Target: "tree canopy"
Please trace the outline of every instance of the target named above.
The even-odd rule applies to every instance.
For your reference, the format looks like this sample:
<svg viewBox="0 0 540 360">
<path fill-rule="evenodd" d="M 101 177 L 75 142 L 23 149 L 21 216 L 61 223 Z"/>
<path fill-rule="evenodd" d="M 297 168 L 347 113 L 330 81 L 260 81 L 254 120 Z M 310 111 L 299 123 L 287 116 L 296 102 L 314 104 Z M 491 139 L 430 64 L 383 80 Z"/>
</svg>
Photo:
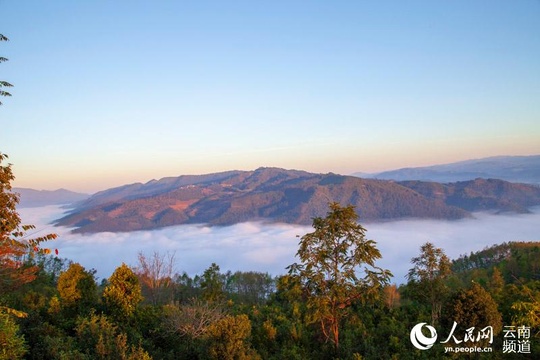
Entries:
<svg viewBox="0 0 540 360">
<path fill-rule="evenodd" d="M 318 217 L 313 219 L 313 225 L 314 231 L 305 235 L 301 238 L 297 255 L 301 262 L 289 266 L 290 274 L 298 277 L 305 290 L 307 297 L 307 306 L 313 323 L 318 323 L 325 339 L 330 340 L 339 349 L 339 331 L 342 319 L 346 317 L 348 309 L 357 301 L 365 301 L 377 296 L 391 277 L 391 273 L 375 265 L 375 260 L 382 258 L 375 241 L 366 239 L 366 229 L 357 223 L 357 216 L 354 206 L 349 205 L 344 207 L 334 202 L 329 205 L 330 210 L 325 217 Z M 359 275 L 363 272 L 364 276 Z"/>
</svg>

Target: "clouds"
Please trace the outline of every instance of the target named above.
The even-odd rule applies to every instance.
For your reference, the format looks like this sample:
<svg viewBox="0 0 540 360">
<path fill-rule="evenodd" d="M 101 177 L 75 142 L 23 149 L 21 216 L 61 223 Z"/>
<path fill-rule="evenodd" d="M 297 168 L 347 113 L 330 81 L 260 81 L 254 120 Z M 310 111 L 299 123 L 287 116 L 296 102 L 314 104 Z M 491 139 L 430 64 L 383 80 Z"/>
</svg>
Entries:
<svg viewBox="0 0 540 360">
<path fill-rule="evenodd" d="M 56 228 L 49 225 L 50 221 L 61 216 L 63 210 L 55 205 L 41 208 L 28 208 L 19 210 L 24 223 L 34 224 L 40 232 L 35 235 L 53 232 L 59 233 L 59 238 L 47 246 L 60 249 L 60 256 L 80 263 L 88 269 L 95 268 L 99 278 L 106 278 L 123 262 L 129 265 L 136 265 L 138 252 L 145 253 L 175 251 L 176 272 L 186 272 L 191 275 L 202 273 L 213 262 L 217 263 L 223 271 L 232 270 L 269 272 L 274 275 L 285 274 L 285 267 L 294 262 L 300 236 L 312 231 L 311 227 L 283 224 L 243 223 L 225 227 L 210 227 L 202 225 L 181 225 L 150 231 L 123 233 L 71 234 L 67 228 Z M 540 241 L 538 226 L 540 222 L 540 207 L 533 214 L 521 215 L 494 215 L 486 213 L 475 214 L 476 218 L 455 221 L 411 220 L 365 224 L 368 238 L 375 240 L 383 257 L 377 265 L 390 269 L 394 275 L 393 282 L 402 283 L 405 275 L 411 266 L 410 259 L 418 255 L 422 244 L 429 241 L 444 249 L 447 255 L 452 258 L 496 244 L 511 241 Z"/>
</svg>

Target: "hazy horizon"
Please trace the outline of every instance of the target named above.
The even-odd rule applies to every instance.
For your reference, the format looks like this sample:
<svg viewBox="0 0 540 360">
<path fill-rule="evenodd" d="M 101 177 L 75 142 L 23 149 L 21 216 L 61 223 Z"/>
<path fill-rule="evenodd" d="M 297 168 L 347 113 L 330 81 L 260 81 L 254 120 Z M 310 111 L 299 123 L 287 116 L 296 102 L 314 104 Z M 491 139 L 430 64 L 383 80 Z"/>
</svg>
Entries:
<svg viewBox="0 0 540 360">
<path fill-rule="evenodd" d="M 197 173 L 189 174 L 191 173 L 171 175 L 157 178 L 149 178 L 131 182 L 113 184 L 109 187 L 96 189 L 92 191 L 85 191 L 86 188 L 84 187 L 77 191 L 78 188 L 68 188 L 64 186 L 49 188 L 34 188 L 18 186 L 16 179 L 14 187 L 18 188 L 22 188 L 40 191 L 48 191 L 65 190 L 83 193 L 89 195 L 93 195 L 101 191 L 104 191 L 112 188 L 139 183 L 145 184 L 150 182 L 167 178 L 188 175 L 202 175 L 211 174 L 212 172 L 208 173 Z M 375 172 L 356 171 L 348 174 L 342 174 L 340 175 L 352 176 L 362 173 L 368 175 L 372 175 L 386 171 L 403 169 L 408 168 L 417 168 L 415 167 L 404 166 L 399 168 L 391 168 Z M 266 166 L 261 166 L 251 169 L 229 169 L 223 171 L 253 171 L 259 168 L 263 168 Z M 509 155 L 496 155 L 481 159 L 497 158 L 504 157 L 508 157 Z M 535 156 L 540 156 L 540 152 L 539 154 L 521 155 L 510 155 L 512 156 L 520 157 Z M 472 158 L 468 159 L 465 159 L 451 163 L 458 163 L 464 161 L 479 160 L 479 158 Z M 426 167 L 437 165 L 441 165 L 450 164 L 450 163 L 438 163 L 436 164 L 425 164 Z M 285 169 L 288 170 L 294 170 L 307 171 L 304 169 L 297 168 L 299 169 Z M 329 173 L 330 171 L 326 172 L 320 172 L 323 173 Z"/>
<path fill-rule="evenodd" d="M 159 2 L 107 1 L 0 1 L 3 22 L 0 32 L 11 40 L 0 44 L 0 55 L 10 60 L 0 64 L 0 80 L 14 84 L 0 109 L 0 151 L 9 155 L 18 187 L 93 192 L 115 186 L 172 176 L 252 169 L 265 166 L 325 173 L 379 172 L 398 168 L 424 166 L 499 155 L 528 155 L 540 153 L 540 21 L 540 2 L 531 0 L 512 2 L 498 0 L 435 2 L 426 0 L 373 2 L 345 1 L 277 1 L 261 3 L 246 1 Z"/>
</svg>

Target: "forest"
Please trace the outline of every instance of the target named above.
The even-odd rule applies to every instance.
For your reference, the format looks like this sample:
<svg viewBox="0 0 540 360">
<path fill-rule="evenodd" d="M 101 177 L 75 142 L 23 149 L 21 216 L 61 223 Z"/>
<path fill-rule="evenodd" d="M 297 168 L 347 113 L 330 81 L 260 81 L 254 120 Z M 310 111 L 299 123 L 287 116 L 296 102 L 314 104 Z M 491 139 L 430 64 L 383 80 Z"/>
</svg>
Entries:
<svg viewBox="0 0 540 360">
<path fill-rule="evenodd" d="M 2 222 L 0 232 L 0 359 L 424 359 L 465 357 L 495 359 L 533 359 L 540 351 L 540 244 L 533 242 L 515 242 L 500 244 L 450 261 L 441 248 L 426 242 L 412 260 L 406 284 L 391 284 L 392 274 L 376 265 L 381 256 L 375 241 L 366 239 L 364 227 L 358 223 L 354 206 L 330 203 L 326 217 L 313 218 L 313 231 L 300 237 L 296 263 L 290 265 L 282 276 L 273 277 L 264 272 L 222 272 L 218 264 L 212 264 L 201 274 L 193 276 L 178 272 L 174 253 L 139 254 L 138 265 L 120 264 L 109 278 L 97 283 L 94 270 L 62 258 L 54 247 L 55 234 L 32 239 L 32 225 L 22 225 L 16 210 L 18 195 L 11 192 L 11 165 L 0 166 L 0 209 Z"/>
</svg>

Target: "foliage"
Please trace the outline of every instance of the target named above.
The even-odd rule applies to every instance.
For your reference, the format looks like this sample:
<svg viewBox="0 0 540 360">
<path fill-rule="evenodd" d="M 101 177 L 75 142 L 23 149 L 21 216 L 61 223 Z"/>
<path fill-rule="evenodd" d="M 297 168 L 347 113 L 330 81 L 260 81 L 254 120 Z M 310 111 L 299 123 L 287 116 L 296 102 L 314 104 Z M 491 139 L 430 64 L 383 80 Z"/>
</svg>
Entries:
<svg viewBox="0 0 540 360">
<path fill-rule="evenodd" d="M 0 313 L 0 360 L 11 360 L 22 359 L 27 350 L 23 337 L 19 333 L 19 327 L 8 314 L 4 314 Z"/>
<path fill-rule="evenodd" d="M 109 283 L 105 289 L 103 295 L 104 300 L 107 307 L 111 314 L 119 319 L 123 319 L 125 320 L 131 317 L 134 313 L 138 304 L 143 300 L 141 293 L 141 287 L 138 279 L 134 272 L 125 264 L 123 264 L 117 268 L 109 279 Z"/>
<path fill-rule="evenodd" d="M 76 329 L 77 335 L 83 352 L 92 358 L 112 360 L 144 360 L 151 359 L 150 355 L 140 346 L 129 346 L 126 334 L 120 332 L 117 326 L 112 323 L 105 315 L 97 315 L 93 314 L 88 318 L 82 318 Z"/>
<path fill-rule="evenodd" d="M 14 301 L 17 291 L 36 279 L 40 271 L 40 266 L 33 261 L 34 257 L 50 253 L 50 249 L 39 249 L 40 243 L 57 238 L 55 234 L 50 234 L 32 239 L 26 232 L 36 227 L 29 225 L 22 225 L 20 217 L 16 210 L 16 206 L 19 201 L 19 196 L 12 192 L 11 182 L 15 179 L 10 164 L 3 165 L 3 161 L 7 160 L 7 155 L 0 153 L 0 316 L 13 315 L 20 318 L 26 317 L 27 313 L 20 308 L 21 302 Z M 5 350 L 13 346 L 13 353 L 9 356 L 17 357 L 18 340 L 17 336 L 7 335 L 11 344 L 6 344 Z M 39 293 L 28 293 L 22 302 L 26 304 L 32 302 L 31 297 L 41 298 Z M 8 317 L 5 323 L 7 329 L 11 329 Z M 12 302 L 10 306 L 5 306 L 8 302 Z"/>
<path fill-rule="evenodd" d="M 223 360 L 228 360 L 257 359 L 258 357 L 255 351 L 250 348 L 248 339 L 251 334 L 251 323 L 246 314 L 234 316 L 227 316 L 220 320 L 215 322 L 209 327 L 207 336 L 209 340 L 208 353 L 210 359 Z"/>
<path fill-rule="evenodd" d="M 97 286 L 95 282 L 93 271 L 86 271 L 79 263 L 72 263 L 66 271 L 61 273 L 58 279 L 58 283 L 57 287 L 62 306 L 67 309 L 74 309 L 77 314 L 82 314 L 83 311 L 89 311 L 92 306 L 97 302 Z"/>
<path fill-rule="evenodd" d="M 436 248 L 432 243 L 428 242 L 421 246 L 421 255 L 410 260 L 414 266 L 409 271 L 407 277 L 409 281 L 409 286 L 415 289 L 413 293 L 416 298 L 427 302 L 431 308 L 431 324 L 436 324 L 440 315 L 444 298 L 448 295 L 448 287 L 445 281 L 451 273 L 451 263 L 441 248 Z"/>
<path fill-rule="evenodd" d="M 516 326 L 529 326 L 533 334 L 538 338 L 540 338 L 540 291 L 536 290 L 536 291 L 524 285 L 521 289 L 526 298 L 515 301 L 511 306 L 512 320 L 512 324 Z"/>
<path fill-rule="evenodd" d="M 487 281 L 486 274 L 496 267 L 504 274 L 503 278 L 506 283 L 514 283 L 519 282 L 524 279 L 540 280 L 540 248 L 537 242 L 508 242 L 506 243 L 494 245 L 477 252 L 472 252 L 468 255 L 461 256 L 452 262 L 452 267 L 454 271 L 464 274 L 473 270 L 486 270 L 482 273 L 484 276 L 483 281 Z"/>
<path fill-rule="evenodd" d="M 211 301 L 221 301 L 224 297 L 224 282 L 223 277 L 220 272 L 220 268 L 217 264 L 213 263 L 206 269 L 202 275 L 200 286 L 201 284 L 202 293 L 201 295 L 204 300 Z"/>
<path fill-rule="evenodd" d="M 244 272 L 238 271 L 228 277 L 226 281 L 227 285 L 226 286 L 227 292 L 231 294 L 234 301 L 239 303 L 255 305 L 256 304 L 263 304 L 275 290 L 275 281 L 270 274 L 252 271 Z"/>
<path fill-rule="evenodd" d="M 365 236 L 366 230 L 357 223 L 357 215 L 353 206 L 342 207 L 337 203 L 330 203 L 330 210 L 325 218 L 318 217 L 313 220 L 314 231 L 305 235 L 301 238 L 297 255 L 302 263 L 289 266 L 290 274 L 299 278 L 307 293 L 307 307 L 310 313 L 311 322 L 320 324 L 320 328 L 326 342 L 330 340 L 337 349 L 339 345 L 339 331 L 342 320 L 348 315 L 348 310 L 353 303 L 359 300 L 367 300 L 373 296 L 378 295 L 391 276 L 390 272 L 375 266 L 375 260 L 380 259 L 381 255 L 373 240 L 367 240 Z M 360 279 L 357 274 L 362 269 L 366 275 Z"/>
<path fill-rule="evenodd" d="M 5 96 L 3 97 L 10 96 L 12 95 L 4 89 L 8 87 L 10 87 L 14 86 L 6 81 L 4 81 L 0 80 L 0 96 Z M 0 42 L 3 41 L 8 41 L 9 39 L 5 36 L 1 34 L 0 35 Z M 7 61 L 8 61 L 8 59 L 0 56 L 0 63 Z M 0 100 L 0 105 L 2 105 L 2 103 Z"/>
<path fill-rule="evenodd" d="M 12 192 L 11 182 L 15 179 L 11 168 L 11 164 L 2 165 L 3 161 L 7 160 L 7 155 L 0 153 L 0 294 L 13 290 L 35 279 L 36 274 L 39 269 L 37 266 L 29 266 L 24 257 L 31 256 L 36 252 L 40 252 L 39 243 L 57 238 L 55 234 L 51 234 L 40 237 L 33 238 L 29 238 L 26 232 L 35 228 L 31 225 L 21 225 L 21 220 L 16 210 L 16 206 L 19 201 L 18 195 Z M 42 251 L 47 253 L 51 251 L 47 249 Z"/>
<path fill-rule="evenodd" d="M 456 333 L 465 334 L 467 329 L 472 328 L 479 330 L 491 326 L 494 335 L 500 334 L 502 327 L 502 317 L 498 310 L 497 304 L 486 290 L 479 283 L 472 283 L 470 287 L 459 291 L 448 301 L 444 311 L 444 326 L 449 329 L 453 327 L 456 322 Z M 489 339 L 483 339 L 482 342 L 477 342 L 478 346 L 487 346 Z"/>
</svg>

